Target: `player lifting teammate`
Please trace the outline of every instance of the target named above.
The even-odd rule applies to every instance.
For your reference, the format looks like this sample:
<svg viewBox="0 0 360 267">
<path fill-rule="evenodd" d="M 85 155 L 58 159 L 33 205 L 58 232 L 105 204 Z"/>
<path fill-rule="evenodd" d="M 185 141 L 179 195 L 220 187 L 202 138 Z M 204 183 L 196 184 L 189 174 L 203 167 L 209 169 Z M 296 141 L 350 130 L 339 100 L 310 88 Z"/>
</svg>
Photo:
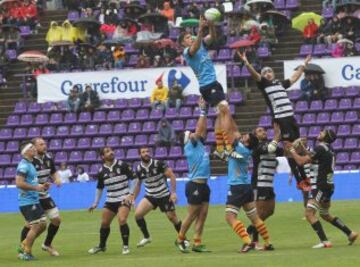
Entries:
<svg viewBox="0 0 360 267">
<path fill-rule="evenodd" d="M 213 153 L 220 158 L 224 160 L 226 155 L 230 155 L 233 157 L 242 157 L 233 150 L 232 144 L 234 140 L 231 139 L 231 132 L 235 131 L 235 123 L 231 115 L 228 103 L 225 99 L 225 95 L 222 86 L 217 80 L 214 64 L 209 56 L 207 48 L 213 43 L 216 37 L 216 31 L 213 22 L 207 21 L 201 15 L 199 23 L 199 27 L 197 37 L 194 39 L 192 35 L 186 32 L 181 33 L 178 39 L 179 43 L 185 48 L 183 54 L 186 62 L 193 70 L 198 80 L 200 88 L 200 92 L 204 100 L 211 106 L 217 107 L 218 113 L 215 123 L 216 151 Z M 203 37 L 206 25 L 209 29 L 209 35 Z"/>
<path fill-rule="evenodd" d="M 120 227 L 120 231 L 123 243 L 123 247 L 122 254 L 125 255 L 130 253 L 129 246 L 129 237 L 130 231 L 127 220 L 132 204 L 131 185 L 131 181 L 136 177 L 130 166 L 124 162 L 115 158 L 113 150 L 109 147 L 105 147 L 100 150 L 100 155 L 104 163 L 100 169 L 98 175 L 97 189 L 94 204 L 89 208 L 89 212 L 92 212 L 98 206 L 104 187 L 107 190 L 106 201 L 103 208 L 100 232 L 100 242 L 98 246 L 91 248 L 88 252 L 91 254 L 95 254 L 101 251 L 104 252 L 106 249 L 106 244 L 110 231 L 110 225 L 115 216 L 117 216 Z"/>
<path fill-rule="evenodd" d="M 175 211 L 175 204 L 177 200 L 176 189 L 176 178 L 171 168 L 169 168 L 165 162 L 151 158 L 149 149 L 146 146 L 139 149 L 141 161 L 136 170 L 137 180 L 135 184 L 133 202 L 137 197 L 141 188 L 141 183 L 144 182 L 145 188 L 145 197 L 140 202 L 136 208 L 135 213 L 135 219 L 144 237 L 137 245 L 138 247 L 142 247 L 151 242 L 151 239 L 144 216 L 150 212 L 150 211 L 159 207 L 160 211 L 165 213 L 170 222 L 173 224 L 178 233 L 181 227 L 181 222 L 178 218 Z M 170 178 L 170 192 L 167 183 L 167 178 Z"/>
<path fill-rule="evenodd" d="M 195 132 L 186 131 L 184 135 L 184 153 L 187 159 L 189 167 L 189 178 L 190 180 L 186 185 L 185 193 L 188 201 L 188 212 L 183 222 L 176 241 L 175 244 L 179 249 L 180 251 L 185 253 L 189 252 L 185 242 L 186 238 L 186 234 L 194 220 L 195 223 L 194 243 L 192 249 L 195 252 L 207 252 L 206 246 L 201 241 L 203 230 L 209 207 L 210 191 L 207 181 L 210 177 L 210 159 L 205 147 L 204 142 L 206 138 L 207 130 L 206 105 L 203 99 L 200 99 L 199 103 L 200 111 L 200 117 L 198 120 Z"/>
<path fill-rule="evenodd" d="M 339 229 L 347 235 L 350 246 L 358 237 L 358 233 L 352 231 L 337 217 L 330 215 L 329 211 L 331 204 L 331 197 L 334 192 L 334 181 L 333 181 L 335 161 L 335 156 L 333 151 L 330 146 L 336 139 L 336 134 L 331 130 L 323 130 L 317 138 L 320 143 L 315 147 L 314 152 L 310 155 L 301 156 L 296 152 L 295 148 L 288 144 L 288 147 L 297 164 L 302 165 L 309 163 L 311 163 L 312 172 L 316 181 L 309 197 L 305 214 L 306 218 L 318 236 L 321 242 L 317 245 L 313 246 L 313 248 L 328 248 L 332 246 L 326 235 L 320 222 L 316 216 L 316 211 L 319 210 L 320 217 Z"/>
</svg>

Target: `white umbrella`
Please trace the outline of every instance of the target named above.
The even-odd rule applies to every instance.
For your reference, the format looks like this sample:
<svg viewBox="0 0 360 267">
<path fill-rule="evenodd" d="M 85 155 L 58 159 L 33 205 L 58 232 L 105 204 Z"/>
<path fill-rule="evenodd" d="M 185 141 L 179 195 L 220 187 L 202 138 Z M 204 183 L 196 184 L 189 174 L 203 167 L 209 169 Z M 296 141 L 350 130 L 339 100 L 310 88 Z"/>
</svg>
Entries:
<svg viewBox="0 0 360 267">
<path fill-rule="evenodd" d="M 273 3 L 272 0 L 250 0 L 246 2 L 246 5 L 255 4 L 257 3 L 262 4 L 271 4 L 273 7 Z"/>
<path fill-rule="evenodd" d="M 250 19 L 251 20 L 247 20 L 244 24 L 243 29 L 246 30 L 251 30 L 253 27 L 254 26 L 258 28 L 260 27 L 260 26 L 259 22 L 258 22 L 254 20 Z"/>
<path fill-rule="evenodd" d="M 337 43 L 346 43 L 352 45 L 354 45 L 353 41 L 352 41 L 348 39 L 344 38 L 339 40 L 338 39 Z"/>
</svg>

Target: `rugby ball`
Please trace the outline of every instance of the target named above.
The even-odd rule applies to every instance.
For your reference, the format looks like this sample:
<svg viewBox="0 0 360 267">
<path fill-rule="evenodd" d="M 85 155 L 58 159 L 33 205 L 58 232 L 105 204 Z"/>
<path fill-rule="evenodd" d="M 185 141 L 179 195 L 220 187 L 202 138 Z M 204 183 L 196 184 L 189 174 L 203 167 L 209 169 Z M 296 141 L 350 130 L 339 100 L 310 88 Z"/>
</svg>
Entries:
<svg viewBox="0 0 360 267">
<path fill-rule="evenodd" d="M 221 14 L 219 10 L 215 8 L 210 8 L 205 11 L 204 15 L 206 19 L 207 20 L 213 22 L 217 22 L 221 20 Z"/>
</svg>

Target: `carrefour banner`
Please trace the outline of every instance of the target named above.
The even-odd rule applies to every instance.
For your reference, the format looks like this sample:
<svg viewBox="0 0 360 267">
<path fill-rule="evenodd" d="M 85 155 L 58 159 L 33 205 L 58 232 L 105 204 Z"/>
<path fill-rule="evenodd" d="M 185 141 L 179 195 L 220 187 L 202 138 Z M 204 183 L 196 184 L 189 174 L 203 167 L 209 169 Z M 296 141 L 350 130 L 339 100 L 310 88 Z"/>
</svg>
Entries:
<svg viewBox="0 0 360 267">
<path fill-rule="evenodd" d="M 360 56 L 356 57 L 332 58 L 316 59 L 312 59 L 311 63 L 319 65 L 325 71 L 324 78 L 326 87 L 335 87 L 339 86 L 344 87 L 351 86 L 360 85 Z M 296 67 L 303 64 L 304 60 L 293 60 L 289 61 L 284 61 L 284 76 L 286 79 L 291 77 Z M 291 89 L 300 89 L 300 82 L 303 78 L 302 76 L 299 81 L 292 86 Z"/>
<path fill-rule="evenodd" d="M 128 99 L 136 97 L 139 98 L 149 97 L 153 89 L 156 85 L 156 80 L 161 78 L 165 86 L 170 87 L 176 79 L 184 90 L 184 95 L 195 94 L 199 94 L 199 87 L 197 79 L 190 67 L 177 67 L 175 68 L 160 68 L 138 69 L 127 69 L 107 71 L 87 72 L 65 73 L 47 74 L 41 75 L 37 78 L 38 90 L 38 102 L 42 103 L 50 101 L 59 101 L 66 100 L 72 87 L 76 84 L 82 91 L 88 85 L 98 92 L 100 99 L 115 99 L 124 98 Z M 226 65 L 215 65 L 215 68 L 218 80 L 222 85 L 225 91 L 227 91 L 226 74 Z"/>
</svg>

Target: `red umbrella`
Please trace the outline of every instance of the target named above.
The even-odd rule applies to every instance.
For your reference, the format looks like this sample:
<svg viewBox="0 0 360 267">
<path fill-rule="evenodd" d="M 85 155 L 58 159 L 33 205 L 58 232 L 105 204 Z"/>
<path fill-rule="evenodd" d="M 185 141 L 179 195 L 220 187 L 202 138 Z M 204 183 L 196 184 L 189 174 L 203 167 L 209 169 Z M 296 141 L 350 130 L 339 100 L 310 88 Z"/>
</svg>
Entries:
<svg viewBox="0 0 360 267">
<path fill-rule="evenodd" d="M 159 48 L 164 48 L 168 47 L 172 48 L 176 48 L 176 43 L 174 42 L 170 39 L 161 39 L 154 42 L 154 44 Z"/>
<path fill-rule="evenodd" d="M 40 51 L 32 50 L 33 51 L 29 51 L 23 52 L 23 53 L 19 55 L 17 59 L 21 61 L 28 62 L 35 62 L 39 63 L 46 62 L 50 59 Z"/>
<path fill-rule="evenodd" d="M 254 45 L 254 42 L 249 40 L 241 40 L 237 41 L 231 44 L 229 47 L 235 49 L 243 47 L 246 47 Z"/>
</svg>

